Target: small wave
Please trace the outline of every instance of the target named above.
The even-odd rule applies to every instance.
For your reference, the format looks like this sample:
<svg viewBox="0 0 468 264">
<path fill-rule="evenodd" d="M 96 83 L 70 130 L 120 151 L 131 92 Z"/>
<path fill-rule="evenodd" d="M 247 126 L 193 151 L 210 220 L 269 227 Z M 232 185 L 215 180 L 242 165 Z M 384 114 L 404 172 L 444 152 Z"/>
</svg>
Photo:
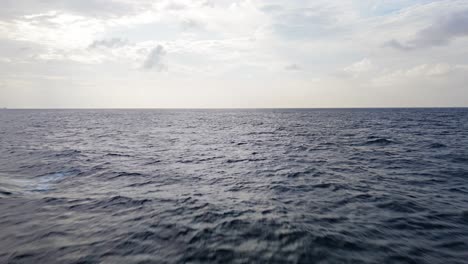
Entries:
<svg viewBox="0 0 468 264">
<path fill-rule="evenodd" d="M 113 157 L 132 157 L 132 156 L 127 154 L 113 153 L 108 153 L 104 156 Z"/>
<path fill-rule="evenodd" d="M 252 132 L 246 134 L 248 135 L 273 135 L 276 133 L 273 131 L 260 131 L 258 132 Z"/>
<path fill-rule="evenodd" d="M 128 187 L 140 187 L 148 185 L 157 184 L 157 182 L 155 181 L 144 181 L 146 182 L 133 183 L 127 186 Z"/>
<path fill-rule="evenodd" d="M 377 207 L 384 209 L 392 210 L 392 211 L 404 213 L 411 213 L 420 212 L 424 210 L 425 209 L 415 203 L 410 201 L 399 201 L 395 200 L 393 201 L 389 201 L 377 204 Z"/>
<path fill-rule="evenodd" d="M 223 214 L 221 213 L 208 211 L 197 215 L 195 215 L 192 221 L 195 223 L 213 223 L 223 218 Z"/>
<path fill-rule="evenodd" d="M 161 163 L 161 160 L 152 160 L 154 161 L 150 161 L 144 164 L 145 166 L 149 165 L 153 165 L 156 164 Z"/>
<path fill-rule="evenodd" d="M 462 251 L 467 249 L 468 245 L 465 241 L 451 241 L 449 242 L 443 242 L 438 244 L 437 247 L 445 248 L 446 249 L 458 250 Z"/>
<path fill-rule="evenodd" d="M 318 172 L 314 169 L 309 169 L 311 170 L 300 171 L 294 172 L 290 172 L 285 175 L 289 178 L 297 178 L 305 176 L 316 176 L 321 174 L 322 173 Z"/>
<path fill-rule="evenodd" d="M 443 144 L 439 143 L 433 143 L 429 145 L 429 148 L 433 149 L 446 148 L 447 146 Z"/>
<path fill-rule="evenodd" d="M 461 220 L 464 222 L 468 223 L 468 209 L 467 211 L 463 211 L 461 214 Z"/>
<path fill-rule="evenodd" d="M 468 155 L 451 155 L 450 160 L 455 163 L 468 164 Z"/>
<path fill-rule="evenodd" d="M 388 221 L 387 225 L 391 228 L 398 230 L 439 230 L 448 229 L 452 228 L 452 226 L 448 224 L 441 222 L 430 222 L 423 218 L 404 216 L 406 217 L 401 217 L 388 220 Z"/>
<path fill-rule="evenodd" d="M 62 151 L 58 153 L 54 154 L 57 157 L 68 157 L 81 154 L 81 151 L 77 150 L 65 150 L 63 151 Z"/>
<path fill-rule="evenodd" d="M 225 162 L 227 163 L 231 163 L 246 162 L 250 162 L 263 161 L 267 159 L 262 158 L 256 158 L 258 159 L 252 158 L 250 159 L 229 159 Z"/>
<path fill-rule="evenodd" d="M 12 192 L 5 190 L 0 189 L 0 195 L 9 196 L 13 194 Z"/>
<path fill-rule="evenodd" d="M 139 177 L 144 176 L 143 174 L 134 172 L 120 172 L 116 173 L 113 173 L 113 175 L 107 178 L 111 180 L 123 177 Z"/>
<path fill-rule="evenodd" d="M 75 204 L 69 206 L 69 209 L 80 210 L 80 211 L 85 210 L 111 210 L 126 209 L 134 207 L 139 207 L 152 202 L 152 200 L 148 199 L 136 199 L 124 196 L 117 195 L 119 196 L 114 196 L 106 199 L 94 200 L 88 200 L 83 203 Z"/>
<path fill-rule="evenodd" d="M 104 205 L 104 207 L 109 206 L 121 205 L 128 206 L 133 206 L 137 205 L 138 206 L 152 201 L 149 199 L 134 199 L 129 197 L 123 196 L 116 196 L 104 201 L 98 202 L 99 205 Z"/>
<path fill-rule="evenodd" d="M 352 251 L 358 251 L 365 250 L 365 249 L 362 244 L 363 243 L 357 243 L 350 241 L 347 240 L 346 237 L 335 235 L 322 235 L 324 236 L 319 236 L 315 237 L 314 242 L 314 244 L 325 247 L 331 248 L 336 250 L 337 249 Z"/>
<path fill-rule="evenodd" d="M 47 204 L 58 204 L 65 203 L 69 202 L 69 200 L 64 198 L 48 197 L 46 197 L 42 199 L 43 202 Z"/>
<path fill-rule="evenodd" d="M 347 189 L 346 185 L 345 185 L 338 183 L 331 182 L 329 183 L 321 183 L 313 184 L 311 185 L 311 189 L 330 189 L 333 191 L 338 191 L 343 189 Z"/>
<path fill-rule="evenodd" d="M 374 139 L 366 141 L 363 145 L 377 145 L 382 146 L 389 145 L 394 143 L 394 141 L 383 138 L 377 138 L 379 139 Z"/>
</svg>

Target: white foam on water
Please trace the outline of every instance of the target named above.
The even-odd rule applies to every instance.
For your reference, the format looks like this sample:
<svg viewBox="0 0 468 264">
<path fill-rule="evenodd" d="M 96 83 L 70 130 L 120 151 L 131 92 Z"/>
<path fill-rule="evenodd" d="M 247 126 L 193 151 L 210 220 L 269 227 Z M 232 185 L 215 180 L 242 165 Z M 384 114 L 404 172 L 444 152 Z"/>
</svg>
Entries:
<svg viewBox="0 0 468 264">
<path fill-rule="evenodd" d="M 48 191 L 52 189 L 54 184 L 59 182 L 67 176 L 68 176 L 72 175 L 70 173 L 62 172 L 58 172 L 56 173 L 45 175 L 40 177 L 39 181 L 33 186 L 32 191 L 40 192 L 43 191 Z"/>
</svg>

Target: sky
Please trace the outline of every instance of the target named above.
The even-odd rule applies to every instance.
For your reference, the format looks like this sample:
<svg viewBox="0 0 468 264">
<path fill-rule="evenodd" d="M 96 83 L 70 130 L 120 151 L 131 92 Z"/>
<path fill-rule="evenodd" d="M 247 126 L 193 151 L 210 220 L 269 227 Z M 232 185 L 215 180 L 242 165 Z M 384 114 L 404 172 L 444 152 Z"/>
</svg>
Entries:
<svg viewBox="0 0 468 264">
<path fill-rule="evenodd" d="M 139 0 L 2 0 L 0 11 L 0 107 L 17 108 L 254 108 L 375 107 L 427 107 L 468 106 L 468 1 L 464 0 L 313 0 Z"/>
</svg>

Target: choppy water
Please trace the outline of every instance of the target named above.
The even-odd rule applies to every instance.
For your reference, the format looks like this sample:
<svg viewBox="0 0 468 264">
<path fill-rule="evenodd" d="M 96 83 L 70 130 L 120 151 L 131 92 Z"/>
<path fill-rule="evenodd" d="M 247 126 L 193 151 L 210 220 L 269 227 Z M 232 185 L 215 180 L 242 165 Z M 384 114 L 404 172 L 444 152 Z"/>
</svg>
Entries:
<svg viewBox="0 0 468 264">
<path fill-rule="evenodd" d="M 318 263 L 466 263 L 468 256 L 468 109 L 375 109 L 331 110 L 0 110 L 0 263 Z"/>
</svg>

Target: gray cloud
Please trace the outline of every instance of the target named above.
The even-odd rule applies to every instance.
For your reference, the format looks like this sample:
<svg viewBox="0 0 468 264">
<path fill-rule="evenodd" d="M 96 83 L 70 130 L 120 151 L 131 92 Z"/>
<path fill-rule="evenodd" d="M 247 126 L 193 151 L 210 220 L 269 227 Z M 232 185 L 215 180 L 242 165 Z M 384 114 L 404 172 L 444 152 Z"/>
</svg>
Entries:
<svg viewBox="0 0 468 264">
<path fill-rule="evenodd" d="M 390 47 L 396 49 L 403 50 L 405 51 L 412 50 L 414 47 L 407 45 L 409 44 L 404 44 L 394 39 L 391 40 L 384 43 L 384 47 Z"/>
<path fill-rule="evenodd" d="M 163 46 L 162 45 L 158 45 L 150 51 L 145 60 L 143 64 L 143 69 L 154 69 L 158 71 L 163 71 L 167 69 L 167 66 L 165 65 L 163 60 L 166 54 L 166 52 Z"/>
<path fill-rule="evenodd" d="M 183 30 L 201 29 L 204 27 L 203 23 L 195 19 L 191 18 L 186 18 L 181 21 L 181 26 Z"/>
<path fill-rule="evenodd" d="M 271 13 L 283 11 L 284 9 L 281 5 L 269 4 L 270 5 L 265 5 L 261 7 L 260 6 L 260 10 L 266 13 Z"/>
<path fill-rule="evenodd" d="M 187 8 L 187 6 L 183 4 L 174 2 L 170 2 L 166 7 L 167 10 L 174 10 L 178 11 L 179 10 L 183 10 Z"/>
<path fill-rule="evenodd" d="M 3 39 L 0 38 L 0 58 L 9 59 L 13 61 L 18 62 L 24 60 L 32 59 L 36 58 L 39 53 L 45 52 L 45 48 L 42 46 L 31 42 L 15 40 Z"/>
<path fill-rule="evenodd" d="M 437 46 L 444 46 L 450 43 L 453 39 L 468 35 L 468 10 L 464 10 L 439 19 L 433 24 L 418 32 L 414 39 L 406 42 L 402 42 L 393 39 L 385 43 L 384 46 L 392 47 L 393 48 L 406 51 Z"/>
<path fill-rule="evenodd" d="M 292 71 L 300 71 L 302 69 L 299 65 L 295 64 L 289 64 L 291 65 L 287 65 L 285 68 L 285 70 Z"/>
<path fill-rule="evenodd" d="M 90 44 L 89 48 L 97 48 L 101 47 L 108 48 L 116 48 L 124 46 L 128 44 L 128 42 L 126 39 L 118 38 L 113 38 L 109 39 L 97 40 Z"/>
<path fill-rule="evenodd" d="M 206 0 L 201 2 L 201 6 L 213 8 L 215 5 L 213 1 L 209 0 Z"/>
</svg>

